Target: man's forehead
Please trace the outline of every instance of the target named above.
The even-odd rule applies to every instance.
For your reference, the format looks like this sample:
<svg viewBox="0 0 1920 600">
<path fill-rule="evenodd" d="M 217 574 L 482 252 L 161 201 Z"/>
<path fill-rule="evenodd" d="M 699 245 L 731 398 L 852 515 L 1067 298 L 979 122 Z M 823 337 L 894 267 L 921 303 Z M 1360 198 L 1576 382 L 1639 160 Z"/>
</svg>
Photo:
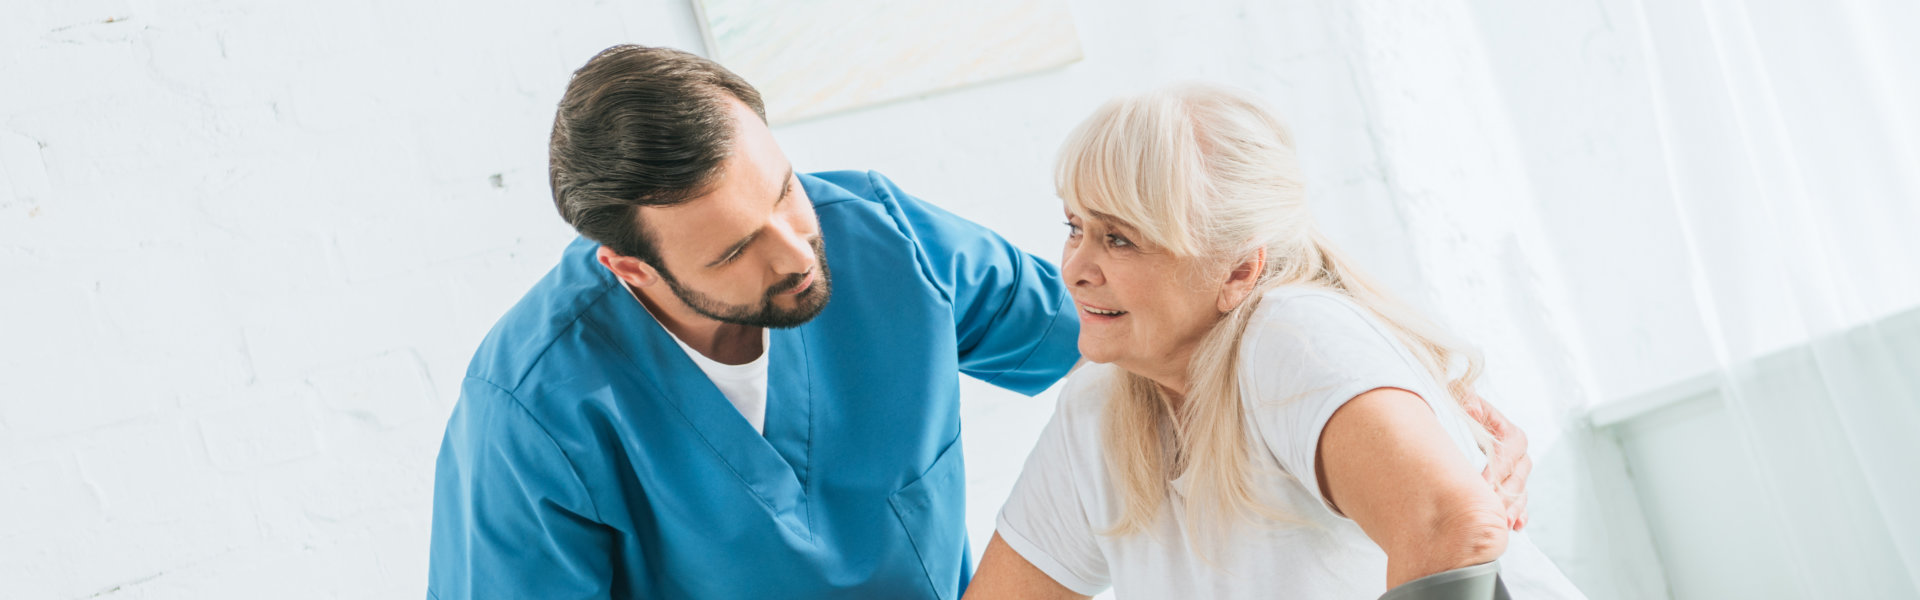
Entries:
<svg viewBox="0 0 1920 600">
<path fill-rule="evenodd" d="M 735 121 L 733 147 L 706 193 L 685 202 L 668 206 L 641 206 L 637 215 L 657 241 L 663 258 L 670 253 L 682 261 L 681 255 L 691 253 L 691 259 L 703 263 L 757 231 L 766 222 L 772 204 L 790 180 L 790 169 L 769 132 L 754 113 L 742 103 L 734 101 L 732 111 Z"/>
<path fill-rule="evenodd" d="M 708 249 L 727 245 L 751 230 L 751 215 L 741 206 L 742 202 L 727 199 L 726 195 L 716 193 L 703 196 L 678 204 L 667 206 L 641 206 L 637 215 L 641 224 L 653 238 L 662 242 L 657 246 L 664 255 L 671 248 L 703 252 Z"/>
</svg>

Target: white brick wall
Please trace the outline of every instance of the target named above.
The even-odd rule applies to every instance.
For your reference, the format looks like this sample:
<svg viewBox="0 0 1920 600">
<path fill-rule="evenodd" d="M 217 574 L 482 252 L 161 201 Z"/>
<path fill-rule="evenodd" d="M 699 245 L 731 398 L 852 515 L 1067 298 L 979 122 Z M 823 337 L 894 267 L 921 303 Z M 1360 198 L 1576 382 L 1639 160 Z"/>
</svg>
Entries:
<svg viewBox="0 0 1920 600">
<path fill-rule="evenodd" d="M 600 48 L 625 41 L 701 50 L 690 7 L 681 0 L 267 3 L 220 0 L 161 2 L 0 0 L 0 598 L 417 598 L 424 588 L 433 459 L 468 356 L 492 322 L 550 265 L 572 233 L 553 215 L 544 176 L 546 128 L 568 74 Z M 1397 288 L 1428 290 L 1401 214 L 1445 205 L 1447 188 L 1479 185 L 1517 201 L 1526 182 L 1502 180 L 1472 156 L 1511 157 L 1503 139 L 1469 141 L 1481 154 L 1437 147 L 1421 124 L 1485 108 L 1448 102 L 1425 110 L 1418 99 L 1453 84 L 1414 76 L 1427 66 L 1456 64 L 1483 80 L 1465 9 L 1451 4 L 1436 17 L 1376 1 L 1357 13 L 1337 2 L 1077 2 L 1075 11 L 1088 60 L 1067 69 L 783 127 L 775 132 L 800 169 L 871 168 L 1050 257 L 1062 236 L 1048 169 L 1065 131 L 1110 94 L 1197 76 L 1266 93 L 1295 125 L 1326 227 Z M 976 552 L 1050 406 L 967 381 L 966 419 Z M 1508 396 L 1555 400 L 1504 404 L 1550 445 L 1564 416 L 1586 397 L 1563 358 L 1530 356 L 1524 343 L 1559 344 L 1490 313 L 1452 316 L 1497 334 L 1499 366 L 1529 373 Z M 1560 292 L 1534 281 L 1499 292 L 1515 302 L 1549 303 Z M 1437 54 L 1390 40 L 1432 21 L 1450 28 L 1417 40 L 1444 45 Z M 1575 493 L 1546 472 L 1534 511 Z M 1446 272 L 1485 273 L 1501 257 L 1469 253 L 1475 262 Z M 1569 571 L 1599 581 L 1607 567 L 1589 563 Z"/>
</svg>

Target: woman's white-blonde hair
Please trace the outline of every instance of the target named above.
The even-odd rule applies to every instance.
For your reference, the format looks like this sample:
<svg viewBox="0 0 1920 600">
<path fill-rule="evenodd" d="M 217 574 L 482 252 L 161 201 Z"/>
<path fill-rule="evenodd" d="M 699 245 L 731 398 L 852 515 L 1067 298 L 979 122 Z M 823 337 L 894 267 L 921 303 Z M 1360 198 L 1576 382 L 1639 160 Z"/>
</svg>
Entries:
<svg viewBox="0 0 1920 600">
<path fill-rule="evenodd" d="M 1241 518 L 1295 520 L 1261 499 L 1253 482 L 1237 369 L 1239 344 L 1263 293 L 1279 285 L 1309 285 L 1342 294 L 1378 317 L 1449 392 L 1450 399 L 1428 399 L 1463 418 L 1460 403 L 1469 397 L 1482 362 L 1473 350 L 1453 343 L 1441 330 L 1393 298 L 1334 249 L 1315 227 L 1307 204 L 1293 140 L 1288 128 L 1246 93 L 1214 85 L 1188 84 L 1113 99 L 1079 125 L 1064 144 L 1056 165 L 1056 187 L 1069 212 L 1084 217 L 1098 212 L 1136 230 L 1145 243 L 1182 258 L 1191 268 L 1186 284 L 1220 287 L 1231 270 L 1265 252 L 1265 267 L 1245 300 L 1221 315 L 1197 348 L 1188 367 L 1188 388 L 1176 410 L 1160 386 L 1145 377 L 1126 372 L 1108 404 L 1103 440 L 1107 470 L 1121 497 L 1121 512 L 1104 533 L 1123 536 L 1143 531 L 1158 517 L 1175 474 L 1189 477 L 1184 514 L 1189 540 L 1196 542 Z M 1475 423 L 1475 435 L 1484 447 L 1491 438 Z"/>
</svg>

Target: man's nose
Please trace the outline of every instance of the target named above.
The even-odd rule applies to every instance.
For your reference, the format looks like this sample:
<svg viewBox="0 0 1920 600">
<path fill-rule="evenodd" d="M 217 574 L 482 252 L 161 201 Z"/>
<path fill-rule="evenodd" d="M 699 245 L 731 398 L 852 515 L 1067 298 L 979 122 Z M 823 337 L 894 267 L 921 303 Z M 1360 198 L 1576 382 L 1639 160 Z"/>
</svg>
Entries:
<svg viewBox="0 0 1920 600">
<path fill-rule="evenodd" d="M 785 275 L 803 273 L 813 268 L 817 261 L 812 245 L 812 235 L 798 230 L 792 227 L 776 227 L 778 246 L 772 266 L 778 274 Z"/>
</svg>

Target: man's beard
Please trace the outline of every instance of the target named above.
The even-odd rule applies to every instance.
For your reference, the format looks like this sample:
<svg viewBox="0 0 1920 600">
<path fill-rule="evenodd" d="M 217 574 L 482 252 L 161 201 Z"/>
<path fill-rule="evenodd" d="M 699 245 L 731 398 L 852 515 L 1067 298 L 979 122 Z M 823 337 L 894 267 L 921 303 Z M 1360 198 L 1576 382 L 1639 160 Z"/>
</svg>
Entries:
<svg viewBox="0 0 1920 600">
<path fill-rule="evenodd" d="M 702 316 L 726 323 L 747 326 L 775 328 L 792 328 L 808 322 L 823 310 L 831 294 L 831 280 L 821 237 L 816 236 L 810 242 L 816 257 L 816 273 L 812 284 L 794 297 L 796 307 L 783 309 L 775 305 L 775 298 L 806 282 L 807 274 L 795 274 L 771 286 L 756 305 L 748 306 L 726 304 L 697 291 L 684 286 L 665 269 L 659 270 L 662 278 L 681 301 Z"/>
</svg>

